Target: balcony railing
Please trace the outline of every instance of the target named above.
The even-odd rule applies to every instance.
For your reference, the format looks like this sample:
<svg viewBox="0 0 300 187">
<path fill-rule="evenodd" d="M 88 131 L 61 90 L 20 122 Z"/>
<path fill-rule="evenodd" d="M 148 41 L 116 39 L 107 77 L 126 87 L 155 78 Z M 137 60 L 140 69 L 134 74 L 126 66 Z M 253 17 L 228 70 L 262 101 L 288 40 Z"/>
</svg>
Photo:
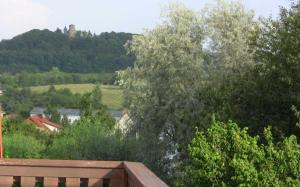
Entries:
<svg viewBox="0 0 300 187">
<path fill-rule="evenodd" d="M 114 161 L 86 161 L 64 160 L 31 160 L 9 159 L 2 159 L 0 162 L 0 187 L 10 187 L 14 186 L 29 187 L 41 186 L 48 187 L 56 187 L 60 186 L 71 187 L 147 187 L 166 187 L 168 186 L 146 167 L 142 163 Z"/>
</svg>

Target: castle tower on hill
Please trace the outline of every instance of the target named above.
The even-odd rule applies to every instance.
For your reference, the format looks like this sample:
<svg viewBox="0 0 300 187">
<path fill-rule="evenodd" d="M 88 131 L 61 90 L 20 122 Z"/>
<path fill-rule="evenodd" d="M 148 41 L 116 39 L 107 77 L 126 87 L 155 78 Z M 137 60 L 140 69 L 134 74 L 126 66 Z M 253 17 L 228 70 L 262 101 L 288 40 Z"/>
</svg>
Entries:
<svg viewBox="0 0 300 187">
<path fill-rule="evenodd" d="M 68 33 L 69 37 L 73 38 L 74 37 L 76 36 L 76 32 L 77 32 L 75 28 L 75 25 L 71 24 L 70 26 L 69 24 L 69 28 Z"/>
<path fill-rule="evenodd" d="M 69 29 L 66 28 L 66 25 L 64 29 L 64 34 L 68 35 L 70 38 L 74 38 L 75 37 L 77 32 L 74 24 L 70 24 L 72 25 L 69 25 Z"/>
</svg>

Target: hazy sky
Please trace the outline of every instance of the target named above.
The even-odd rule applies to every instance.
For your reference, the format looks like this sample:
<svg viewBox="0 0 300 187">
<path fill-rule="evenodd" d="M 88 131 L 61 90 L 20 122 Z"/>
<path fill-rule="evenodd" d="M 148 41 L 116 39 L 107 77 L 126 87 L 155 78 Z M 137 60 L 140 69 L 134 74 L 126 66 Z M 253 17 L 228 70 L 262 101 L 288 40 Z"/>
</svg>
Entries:
<svg viewBox="0 0 300 187">
<path fill-rule="evenodd" d="M 174 2 L 174 0 L 0 0 L 0 39 L 8 39 L 16 35 L 35 28 L 42 29 L 47 28 L 54 31 L 57 27 L 63 28 L 65 25 L 74 24 L 78 30 L 90 30 L 98 34 L 107 31 L 141 33 L 144 28 L 153 28 L 159 22 L 160 12 L 162 7 L 170 2 Z M 288 0 L 244 0 L 246 7 L 254 10 L 260 16 L 267 16 L 271 15 L 278 16 L 279 6 L 288 6 Z M 178 0 L 175 2 L 181 2 L 192 9 L 199 10 L 207 3 L 212 3 L 214 0 Z"/>
</svg>

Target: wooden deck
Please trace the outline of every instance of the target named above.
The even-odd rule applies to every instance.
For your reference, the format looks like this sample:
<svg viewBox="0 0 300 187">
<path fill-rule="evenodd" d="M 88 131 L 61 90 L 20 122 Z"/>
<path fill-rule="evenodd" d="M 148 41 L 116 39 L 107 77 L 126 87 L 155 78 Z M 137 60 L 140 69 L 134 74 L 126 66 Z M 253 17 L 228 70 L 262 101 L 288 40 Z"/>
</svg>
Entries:
<svg viewBox="0 0 300 187">
<path fill-rule="evenodd" d="M 168 186 L 146 167 L 141 163 L 114 161 L 86 161 L 64 160 L 33 160 L 11 159 L 2 159 L 0 162 L 0 187 L 12 187 L 13 184 L 23 187 L 33 187 L 38 183 L 45 187 L 57 187 L 60 185 L 68 187 L 78 187 L 82 186 L 91 187 L 166 187 Z"/>
</svg>

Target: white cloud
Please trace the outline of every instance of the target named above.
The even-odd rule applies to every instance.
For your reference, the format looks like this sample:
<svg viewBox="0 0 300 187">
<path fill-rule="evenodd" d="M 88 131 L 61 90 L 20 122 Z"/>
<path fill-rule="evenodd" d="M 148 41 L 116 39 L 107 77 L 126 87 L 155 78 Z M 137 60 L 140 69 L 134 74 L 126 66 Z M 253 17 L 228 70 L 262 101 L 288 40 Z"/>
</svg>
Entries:
<svg viewBox="0 0 300 187">
<path fill-rule="evenodd" d="M 0 0 L 0 39 L 7 39 L 32 29 L 35 28 L 43 29 L 48 27 L 48 20 L 50 16 L 51 11 L 48 7 L 42 4 L 35 2 L 32 0 Z"/>
</svg>

